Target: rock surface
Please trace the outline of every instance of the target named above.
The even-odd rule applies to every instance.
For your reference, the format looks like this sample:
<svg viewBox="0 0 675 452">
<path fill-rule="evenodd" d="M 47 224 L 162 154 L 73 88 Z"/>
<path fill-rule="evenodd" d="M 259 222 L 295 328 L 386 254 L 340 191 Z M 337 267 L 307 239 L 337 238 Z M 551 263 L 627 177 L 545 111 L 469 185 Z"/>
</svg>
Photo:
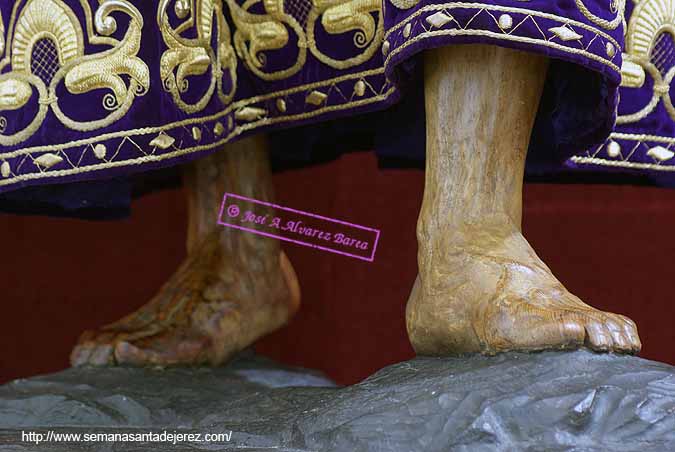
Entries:
<svg viewBox="0 0 675 452">
<path fill-rule="evenodd" d="M 357 385 L 340 388 L 315 372 L 284 367 L 258 357 L 244 357 L 224 368 L 154 370 L 126 368 L 83 368 L 12 382 L 0 388 L 0 450 L 7 451 L 181 451 L 387 451 L 569 451 L 675 451 L 675 367 L 628 356 L 604 355 L 580 351 L 571 353 L 506 354 L 495 357 L 419 358 L 387 367 Z M 38 446 L 21 440 L 21 431 L 45 432 L 49 430 L 74 433 L 157 432 L 232 433 L 229 441 L 211 442 L 153 443 L 149 442 L 43 443 Z"/>
</svg>

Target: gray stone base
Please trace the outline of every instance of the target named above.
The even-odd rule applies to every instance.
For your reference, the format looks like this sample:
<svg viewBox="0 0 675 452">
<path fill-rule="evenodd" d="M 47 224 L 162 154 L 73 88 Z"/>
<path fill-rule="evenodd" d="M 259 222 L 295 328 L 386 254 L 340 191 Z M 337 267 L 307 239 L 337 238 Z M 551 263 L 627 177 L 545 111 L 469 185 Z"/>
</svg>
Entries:
<svg viewBox="0 0 675 452">
<path fill-rule="evenodd" d="M 495 357 L 419 358 L 385 368 L 359 384 L 341 388 L 314 372 L 284 367 L 249 355 L 223 368 L 207 368 L 158 370 L 127 368 L 81 368 L 9 383 L 0 388 L 0 450 L 7 451 L 180 451 L 387 451 L 606 451 L 675 451 L 675 367 L 638 358 L 580 351 L 571 353 L 506 354 Z M 30 444 L 21 440 L 21 431 L 72 433 L 121 433 L 160 432 L 232 433 L 230 441 L 215 443 L 59 443 Z"/>
</svg>

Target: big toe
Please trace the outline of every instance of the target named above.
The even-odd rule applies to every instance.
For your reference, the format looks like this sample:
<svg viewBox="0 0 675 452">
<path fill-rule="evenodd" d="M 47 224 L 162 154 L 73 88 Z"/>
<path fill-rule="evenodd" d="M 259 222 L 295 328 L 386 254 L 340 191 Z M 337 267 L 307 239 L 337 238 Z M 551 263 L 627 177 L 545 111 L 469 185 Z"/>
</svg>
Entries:
<svg viewBox="0 0 675 452">
<path fill-rule="evenodd" d="M 525 351 L 551 349 L 573 349 L 583 345 L 586 334 L 583 323 L 573 316 L 564 316 L 560 313 L 547 310 L 528 309 L 527 312 L 518 312 L 518 315 L 499 316 L 501 321 L 491 323 L 487 329 L 488 333 L 485 342 L 493 345 L 494 351 L 503 351 L 518 350 Z"/>
<path fill-rule="evenodd" d="M 114 348 L 115 361 L 119 364 L 138 366 L 157 365 L 161 366 L 184 365 L 201 364 L 207 361 L 207 354 L 210 349 L 210 341 L 208 337 L 202 336 L 188 336 L 171 331 L 135 342 L 121 341 Z"/>
<path fill-rule="evenodd" d="M 582 345 L 585 337 L 584 326 L 574 319 L 561 318 L 537 322 L 529 328 L 524 328 L 523 331 L 522 343 L 524 348 L 535 349 L 569 349 L 576 348 Z"/>
</svg>

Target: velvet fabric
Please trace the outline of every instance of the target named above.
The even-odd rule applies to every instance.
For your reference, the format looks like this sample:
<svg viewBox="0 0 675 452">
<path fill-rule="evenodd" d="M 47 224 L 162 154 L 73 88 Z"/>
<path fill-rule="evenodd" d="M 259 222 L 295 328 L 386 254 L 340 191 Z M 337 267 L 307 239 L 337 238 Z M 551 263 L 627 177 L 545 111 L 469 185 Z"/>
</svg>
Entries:
<svg viewBox="0 0 675 452">
<path fill-rule="evenodd" d="M 642 2 L 627 2 L 625 15 L 627 23 L 622 83 L 616 124 L 611 134 L 601 143 L 575 155 L 566 162 L 568 168 L 626 174 L 645 174 L 654 184 L 668 187 L 675 185 L 675 180 L 672 175 L 675 168 L 675 154 L 671 149 L 675 143 L 675 110 L 672 103 L 673 96 L 671 92 L 675 75 L 675 44 L 672 33 L 675 20 L 672 1 L 647 0 Z"/>
<path fill-rule="evenodd" d="M 419 166 L 424 158 L 424 118 L 420 53 L 428 48 L 471 43 L 493 44 L 543 54 L 552 60 L 530 147 L 527 166 L 531 174 L 552 175 L 574 169 L 647 171 L 658 175 L 669 164 L 673 125 L 668 113 L 667 83 L 672 79 L 673 39 L 659 37 L 663 27 L 652 30 L 661 78 L 655 81 L 643 44 L 631 47 L 630 21 L 637 23 L 634 35 L 641 37 L 663 1 L 644 0 L 635 10 L 644 10 L 634 21 L 632 4 L 626 10 L 628 48 L 624 39 L 624 0 L 493 0 L 473 3 L 436 0 L 373 0 L 328 2 L 301 0 L 252 2 L 234 1 L 151 0 L 146 2 L 79 0 L 14 0 L 0 5 L 3 58 L 0 77 L 0 192 L 13 192 L 0 199 L 0 208 L 19 205 L 31 212 L 66 210 L 76 215 L 84 204 L 89 212 L 112 205 L 122 213 L 134 190 L 122 181 L 130 175 L 173 166 L 222 149 L 226 143 L 254 133 L 274 132 L 274 165 L 279 168 L 326 160 L 347 150 L 374 146 L 386 166 Z M 658 92 L 661 100 L 649 116 L 614 129 L 617 107 L 620 117 L 650 102 Z M 618 105 L 623 51 L 631 54 L 632 86 L 621 89 L 622 104 Z M 629 133 L 641 138 L 639 149 L 630 153 Z M 50 189 L 30 188 L 49 183 Z"/>
</svg>

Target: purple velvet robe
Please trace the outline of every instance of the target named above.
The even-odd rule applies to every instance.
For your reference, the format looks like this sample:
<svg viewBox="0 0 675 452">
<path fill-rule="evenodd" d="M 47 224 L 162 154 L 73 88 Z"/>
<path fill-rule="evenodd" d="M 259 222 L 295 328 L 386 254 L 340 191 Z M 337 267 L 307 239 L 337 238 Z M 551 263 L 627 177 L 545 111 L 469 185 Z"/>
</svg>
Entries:
<svg viewBox="0 0 675 452">
<path fill-rule="evenodd" d="M 76 210 L 89 195 L 99 206 L 130 189 L 122 181 L 132 174 L 172 166 L 222 149 L 224 144 L 247 135 L 310 124 L 321 132 L 318 123 L 377 111 L 370 128 L 406 133 L 406 126 L 393 128 L 391 123 L 416 124 L 407 135 L 418 145 L 396 150 L 406 139 L 384 141 L 379 153 L 405 159 L 408 151 L 423 149 L 423 114 L 419 112 L 420 53 L 428 48 L 469 43 L 486 43 L 543 54 L 553 59 L 534 130 L 528 158 L 528 170 L 542 175 L 575 170 L 638 172 L 666 185 L 675 166 L 673 150 L 675 112 L 669 90 L 675 71 L 675 50 L 671 33 L 675 30 L 675 0 L 642 0 L 635 6 L 622 0 L 492 0 L 474 3 L 433 0 L 9 0 L 0 3 L 0 193 L 5 193 L 0 202 L 50 204 Z"/>
</svg>

